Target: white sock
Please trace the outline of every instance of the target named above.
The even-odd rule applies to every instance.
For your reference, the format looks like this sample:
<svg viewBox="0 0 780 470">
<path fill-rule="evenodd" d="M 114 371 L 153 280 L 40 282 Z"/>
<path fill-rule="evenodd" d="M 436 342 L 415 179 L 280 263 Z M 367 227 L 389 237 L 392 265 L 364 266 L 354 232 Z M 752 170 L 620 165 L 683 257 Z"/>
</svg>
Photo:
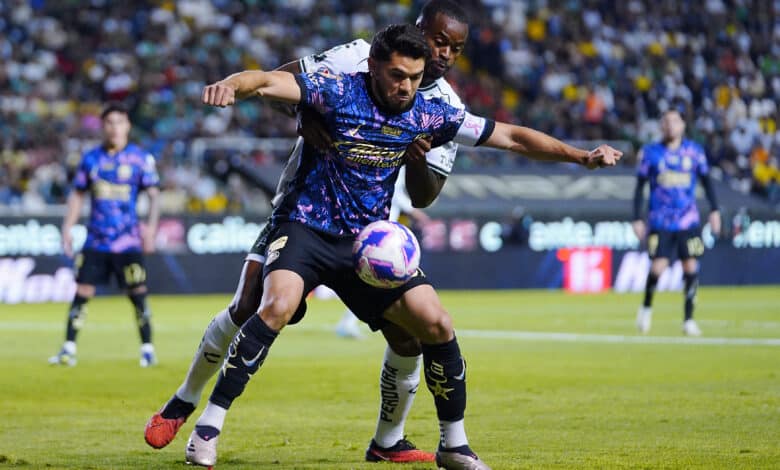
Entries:
<svg viewBox="0 0 780 470">
<path fill-rule="evenodd" d="M 227 411 L 227 409 L 221 407 L 209 401 L 206 406 L 203 412 L 195 425 L 204 426 L 211 426 L 221 431 L 223 426 Z"/>
<path fill-rule="evenodd" d="M 152 343 L 143 343 L 140 348 L 140 352 L 143 353 L 152 353 L 152 355 L 155 351 L 154 347 Z"/>
<path fill-rule="evenodd" d="M 442 447 L 447 448 L 453 448 L 468 445 L 468 441 L 465 433 L 464 420 L 460 420 L 454 422 L 440 421 L 440 428 L 441 438 L 440 442 Z"/>
<path fill-rule="evenodd" d="M 422 355 L 414 357 L 404 357 L 397 354 L 388 346 L 386 351 L 380 378 L 380 409 L 374 441 L 381 447 L 391 447 L 404 437 L 404 428 L 405 422 L 414 400 L 420 380 L 420 369 L 422 361 Z"/>
<path fill-rule="evenodd" d="M 190 368 L 184 381 L 177 391 L 176 396 L 187 402 L 197 405 L 200 399 L 203 390 L 207 382 L 221 367 L 229 345 L 239 328 L 233 322 L 226 308 L 215 316 L 206 329 L 201 342 L 192 361 Z"/>
<path fill-rule="evenodd" d="M 72 341 L 65 341 L 63 345 L 63 350 L 68 354 L 72 355 L 76 354 L 77 350 L 76 342 Z"/>
</svg>

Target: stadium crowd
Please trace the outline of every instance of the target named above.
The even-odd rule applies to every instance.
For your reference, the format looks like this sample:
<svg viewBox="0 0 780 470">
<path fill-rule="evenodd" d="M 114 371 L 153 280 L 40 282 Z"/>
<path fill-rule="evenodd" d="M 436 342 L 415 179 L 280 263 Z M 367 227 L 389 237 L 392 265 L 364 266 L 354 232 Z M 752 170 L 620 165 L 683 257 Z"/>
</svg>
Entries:
<svg viewBox="0 0 780 470">
<path fill-rule="evenodd" d="M 358 37 L 369 39 L 375 30 L 389 23 L 413 21 L 423 1 L 403 0 L 372 3 L 349 0 L 199 0 L 119 2 L 104 0 L 10 0 L 0 3 L 0 205 L 34 209 L 65 200 L 69 177 L 81 154 L 99 136 L 99 113 L 105 101 L 120 100 L 131 106 L 135 140 L 157 157 L 163 183 L 164 209 L 169 212 L 245 209 L 258 201 L 253 190 L 237 175 L 215 173 L 189 156 L 193 138 L 233 135 L 281 137 L 295 136 L 295 121 L 276 117 L 270 107 L 248 102 L 216 111 L 199 105 L 202 86 L 235 71 L 256 67 L 268 69 Z M 780 21 L 780 2 L 756 0 L 704 0 L 696 3 L 671 0 L 629 0 L 623 1 L 465 0 L 472 13 L 472 28 L 467 51 L 448 77 L 472 112 L 541 130 L 560 138 L 626 140 L 635 147 L 659 135 L 656 118 L 671 105 L 684 110 L 690 136 L 704 145 L 712 162 L 736 189 L 755 192 L 780 204 L 780 132 L 777 127 L 780 92 Z M 460 168 L 515 165 L 517 161 L 491 153 L 463 152 L 456 163 Z M 247 156 L 262 165 L 275 157 L 260 153 Z"/>
</svg>

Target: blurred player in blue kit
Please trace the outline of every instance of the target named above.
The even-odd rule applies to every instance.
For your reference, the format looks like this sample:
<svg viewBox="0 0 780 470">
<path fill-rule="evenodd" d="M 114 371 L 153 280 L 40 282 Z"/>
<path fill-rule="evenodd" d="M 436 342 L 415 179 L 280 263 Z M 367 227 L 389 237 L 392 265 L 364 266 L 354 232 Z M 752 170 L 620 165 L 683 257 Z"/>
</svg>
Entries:
<svg viewBox="0 0 780 470">
<path fill-rule="evenodd" d="M 146 272 L 143 253 L 153 251 L 155 234 L 159 219 L 158 188 L 159 179 L 153 156 L 128 141 L 131 125 L 127 110 L 117 103 L 106 106 L 101 116 L 104 139 L 102 145 L 85 153 L 76 171 L 62 227 L 63 252 L 69 257 L 73 255 L 72 228 L 79 218 L 84 201 L 89 196 L 91 204 L 86 240 L 82 251 L 75 258 L 77 290 L 68 312 L 65 341 L 59 353 L 49 359 L 50 364 L 74 366 L 77 361 L 76 338 L 86 319 L 86 303 L 95 295 L 96 285 L 108 283 L 112 275 L 128 296 L 134 308 L 141 340 L 140 367 L 147 367 L 157 363 L 151 336 L 151 313 L 147 304 Z M 150 203 L 146 228 L 142 234 L 136 211 L 136 201 L 140 191 L 146 191 Z"/>
<path fill-rule="evenodd" d="M 380 289 L 369 286 L 358 279 L 351 260 L 351 244 L 359 230 L 370 222 L 387 218 L 396 178 L 402 165 L 407 166 L 406 181 L 413 204 L 422 206 L 434 199 L 442 183 L 422 158 L 407 155 L 408 146 L 421 141 L 427 150 L 451 141 L 472 145 L 484 144 L 533 156 L 538 159 L 576 162 L 591 168 L 615 165 L 621 154 L 606 145 L 592 151 L 580 150 L 526 128 L 498 123 L 472 115 L 437 98 L 426 100 L 417 92 L 431 50 L 419 29 L 410 25 L 392 25 L 374 36 L 369 55 L 367 73 L 335 75 L 312 73 L 293 75 L 286 72 L 246 71 L 204 88 L 203 102 L 215 106 L 233 105 L 237 99 L 253 96 L 307 106 L 323 116 L 333 145 L 324 150 L 304 145 L 302 158 L 273 213 L 265 262 L 263 294 L 259 312 L 245 322 L 233 339 L 214 390 L 191 435 L 185 453 L 188 462 L 206 466 L 215 465 L 217 442 L 228 410 L 265 359 L 280 330 L 297 315 L 307 293 L 320 283 L 331 287 L 354 313 L 375 331 L 390 323 L 400 327 L 420 341 L 423 358 L 423 373 L 437 410 L 441 435 L 436 457 L 437 466 L 448 469 L 488 469 L 469 447 L 464 424 L 466 401 L 465 366 L 449 314 L 444 310 L 427 278 L 421 272 L 405 285 L 395 289 Z M 531 150 L 525 145 L 529 132 L 540 146 Z"/>
<path fill-rule="evenodd" d="M 697 259 L 704 251 L 704 244 L 701 237 L 701 225 L 699 212 L 696 205 L 696 190 L 697 180 L 701 182 L 711 209 L 708 217 L 711 230 L 714 234 L 719 234 L 721 227 L 721 218 L 713 186 L 710 177 L 710 170 L 704 150 L 696 143 L 684 138 L 685 123 L 679 110 L 671 109 L 664 113 L 661 119 L 662 141 L 644 146 L 640 151 L 634 200 L 634 218 L 633 227 L 636 235 L 642 241 L 647 234 L 648 253 L 652 261 L 646 284 L 643 303 L 637 314 L 636 325 L 640 333 L 648 333 L 651 327 L 653 295 L 659 278 L 674 257 L 680 259 L 683 267 L 684 289 L 684 316 L 682 330 L 685 335 L 700 336 L 702 332 L 693 317 L 694 305 L 697 291 L 699 265 Z M 648 209 L 649 235 L 644 221 L 641 217 L 644 187 L 649 182 L 650 188 Z"/>
</svg>

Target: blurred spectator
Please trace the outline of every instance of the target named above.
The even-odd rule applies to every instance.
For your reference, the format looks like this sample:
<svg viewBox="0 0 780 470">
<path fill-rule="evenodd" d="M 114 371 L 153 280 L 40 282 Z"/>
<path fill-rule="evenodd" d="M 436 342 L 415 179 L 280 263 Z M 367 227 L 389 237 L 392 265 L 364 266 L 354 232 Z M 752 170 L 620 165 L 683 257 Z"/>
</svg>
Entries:
<svg viewBox="0 0 780 470">
<path fill-rule="evenodd" d="M 73 167 L 72 154 L 79 154 L 79 142 L 97 137 L 101 102 L 120 98 L 131 106 L 135 139 L 160 158 L 161 173 L 193 172 L 187 161 L 192 138 L 231 135 L 259 137 L 294 137 L 295 121 L 276 117 L 270 107 L 248 102 L 220 110 L 199 105 L 203 85 L 238 70 L 256 67 L 267 69 L 357 37 L 370 38 L 374 31 L 391 22 L 413 21 L 424 0 L 366 2 L 325 0 L 182 0 L 175 2 L 105 2 L 7 0 L 0 3 L 0 204 L 21 205 L 28 191 L 27 204 L 56 203 L 64 199 L 66 170 Z M 566 139 L 622 139 L 637 144 L 659 134 L 652 123 L 674 103 L 681 103 L 692 122 L 687 126 L 735 188 L 750 189 L 755 167 L 746 163 L 757 145 L 778 156 L 777 105 L 780 93 L 780 28 L 776 24 L 780 2 L 753 0 L 683 2 L 574 0 L 565 2 L 510 0 L 463 0 L 472 13 L 472 28 L 466 52 L 448 78 L 473 112 L 506 121 L 530 126 Z M 163 185 L 176 193 L 169 198 L 171 209 L 181 206 L 182 193 L 196 199 L 208 192 L 208 198 L 187 205 L 194 210 L 226 210 L 246 203 L 246 198 L 234 198 L 237 185 L 225 177 L 213 189 L 205 176 Z M 457 165 L 466 168 L 482 165 L 510 165 L 522 160 L 463 151 Z"/>
</svg>

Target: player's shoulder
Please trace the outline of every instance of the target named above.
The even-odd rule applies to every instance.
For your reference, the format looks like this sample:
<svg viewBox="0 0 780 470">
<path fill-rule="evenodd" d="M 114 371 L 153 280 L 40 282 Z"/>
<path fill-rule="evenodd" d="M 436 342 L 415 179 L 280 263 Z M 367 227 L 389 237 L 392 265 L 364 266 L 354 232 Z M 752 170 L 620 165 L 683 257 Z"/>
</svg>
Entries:
<svg viewBox="0 0 780 470">
<path fill-rule="evenodd" d="M 82 153 L 82 161 L 86 163 L 90 163 L 95 162 L 100 159 L 100 158 L 105 152 L 105 151 L 102 145 L 99 145 L 88 149 Z"/>
<path fill-rule="evenodd" d="M 665 147 L 662 142 L 656 141 L 645 144 L 642 148 L 641 151 L 643 158 L 647 159 L 651 159 L 656 158 L 664 153 Z"/>
<path fill-rule="evenodd" d="M 684 147 L 692 150 L 697 153 L 704 154 L 704 149 L 702 145 L 695 141 L 685 138 L 687 139 L 683 139 L 682 144 Z"/>
<path fill-rule="evenodd" d="M 419 91 L 425 99 L 438 98 L 451 106 L 458 108 L 463 108 L 465 107 L 460 98 L 449 83 L 442 77 L 441 77 L 428 86 L 423 88 L 421 87 Z"/>
</svg>

